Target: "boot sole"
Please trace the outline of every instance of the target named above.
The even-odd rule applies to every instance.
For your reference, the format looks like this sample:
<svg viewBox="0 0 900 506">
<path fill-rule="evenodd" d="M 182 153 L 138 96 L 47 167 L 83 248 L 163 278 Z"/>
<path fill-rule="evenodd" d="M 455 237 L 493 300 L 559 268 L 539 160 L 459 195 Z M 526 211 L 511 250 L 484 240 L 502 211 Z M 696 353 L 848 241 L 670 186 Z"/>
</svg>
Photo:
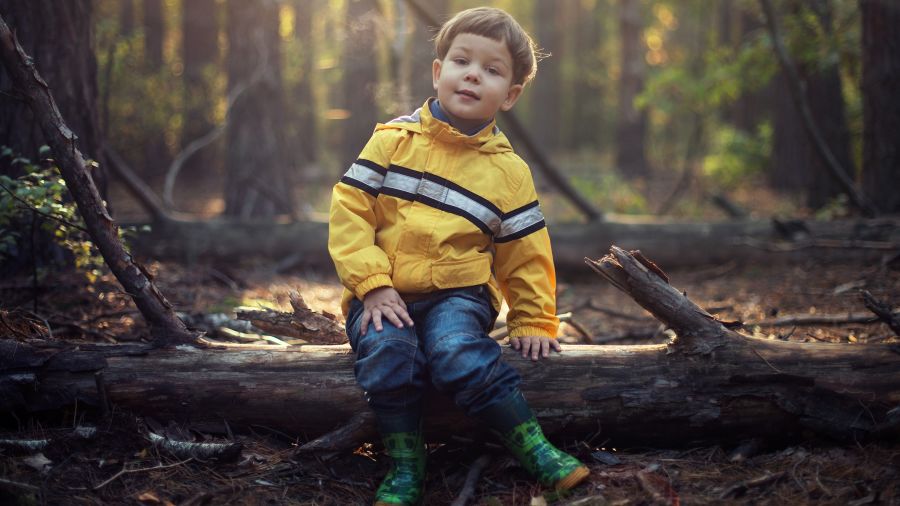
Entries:
<svg viewBox="0 0 900 506">
<path fill-rule="evenodd" d="M 589 476 L 590 472 L 586 466 L 580 466 L 563 478 L 557 481 L 554 488 L 561 491 L 572 489 L 579 484 L 586 478 Z"/>
</svg>

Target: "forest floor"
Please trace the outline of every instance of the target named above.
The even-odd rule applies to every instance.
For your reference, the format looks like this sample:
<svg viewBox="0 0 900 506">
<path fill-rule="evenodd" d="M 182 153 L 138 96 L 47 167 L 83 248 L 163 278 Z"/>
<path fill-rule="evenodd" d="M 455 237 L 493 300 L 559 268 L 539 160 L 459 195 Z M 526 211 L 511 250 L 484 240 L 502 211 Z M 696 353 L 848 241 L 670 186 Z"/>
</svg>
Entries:
<svg viewBox="0 0 900 506">
<path fill-rule="evenodd" d="M 244 445 L 239 457 L 227 462 L 184 460 L 163 453 L 147 440 L 148 426 L 158 422 L 115 410 L 107 418 L 78 407 L 71 411 L 35 417 L 6 417 L 0 440 L 0 504 L 298 504 L 339 505 L 369 504 L 390 463 L 375 441 L 345 455 L 299 456 L 293 451 L 304 442 L 293 435 L 262 429 L 232 436 Z M 731 445 L 666 449 L 617 446 L 600 435 L 592 440 L 571 442 L 566 448 L 591 466 L 592 476 L 568 496 L 560 497 L 534 483 L 499 447 L 461 442 L 430 446 L 426 505 L 450 504 L 460 492 L 471 467 L 483 454 L 489 456 L 470 503 L 483 505 L 800 504 L 900 504 L 900 442 L 854 443 L 806 439 L 777 447 L 760 442 L 743 449 Z M 865 288 L 878 299 L 896 304 L 900 301 L 900 270 L 897 265 L 876 262 L 865 264 L 723 265 L 669 273 L 672 285 L 721 319 L 744 321 L 745 332 L 775 339 L 853 343 L 899 343 L 900 339 L 883 323 L 801 324 L 796 318 L 866 312 L 858 292 Z M 19 338 L 48 337 L 47 326 L 53 328 L 52 339 L 121 342 L 143 340 L 148 334 L 127 296 L 109 275 L 90 285 L 78 273 L 46 279 L 35 302 L 28 278 L 0 281 L 0 323 Z M 154 262 L 147 265 L 163 293 L 183 313 L 227 313 L 237 305 L 262 305 L 289 311 L 289 292 L 298 290 L 312 309 L 339 314 L 340 286 L 335 279 L 314 270 L 275 274 L 267 264 L 232 266 L 198 263 L 190 266 Z M 564 343 L 588 341 L 632 344 L 665 341 L 668 337 L 645 311 L 587 271 L 580 283 L 561 281 L 559 288 L 559 312 L 572 312 L 573 322 L 562 327 Z M 5 440 L 50 437 L 53 442 L 41 451 L 17 451 Z M 66 436 L 77 425 L 97 426 L 97 433 L 90 441 Z M 772 319 L 792 317 L 795 322 L 778 324 Z M 209 436 L 192 431 L 201 440 Z"/>
</svg>

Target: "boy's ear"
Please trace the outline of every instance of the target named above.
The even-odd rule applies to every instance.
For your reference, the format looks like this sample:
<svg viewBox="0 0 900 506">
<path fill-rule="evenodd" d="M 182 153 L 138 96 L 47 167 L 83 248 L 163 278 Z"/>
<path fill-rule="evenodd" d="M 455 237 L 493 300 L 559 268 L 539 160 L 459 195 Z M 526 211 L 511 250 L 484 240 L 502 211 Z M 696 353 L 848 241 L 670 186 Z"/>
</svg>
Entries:
<svg viewBox="0 0 900 506">
<path fill-rule="evenodd" d="M 433 88 L 436 92 L 438 88 L 438 80 L 440 76 L 441 66 L 441 60 L 435 59 L 432 64 L 433 82 Z"/>
<path fill-rule="evenodd" d="M 501 105 L 500 110 L 507 111 L 511 109 L 520 97 L 522 92 L 525 86 L 521 84 L 512 84 L 509 89 L 506 98 Z"/>
</svg>

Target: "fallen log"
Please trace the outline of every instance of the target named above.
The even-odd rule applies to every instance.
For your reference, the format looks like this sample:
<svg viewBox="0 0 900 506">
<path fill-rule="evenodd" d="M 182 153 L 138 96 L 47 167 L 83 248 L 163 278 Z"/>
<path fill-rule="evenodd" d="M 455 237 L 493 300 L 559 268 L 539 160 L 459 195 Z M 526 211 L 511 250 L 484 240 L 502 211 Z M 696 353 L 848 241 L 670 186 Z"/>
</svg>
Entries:
<svg viewBox="0 0 900 506">
<path fill-rule="evenodd" d="M 603 255 L 613 243 L 627 249 L 639 249 L 667 268 L 708 265 L 730 262 L 766 262 L 815 258 L 825 260 L 847 259 L 876 261 L 886 253 L 900 251 L 900 221 L 893 219 L 782 222 L 774 220 L 744 220 L 713 222 L 681 222 L 651 218 L 618 216 L 591 223 L 550 224 L 555 262 L 559 271 L 583 273 L 585 253 Z M 198 221 L 167 220 L 151 226 L 149 232 L 139 232 L 133 240 L 135 250 L 150 257 L 189 260 L 201 258 L 237 259 L 247 257 L 259 257 L 275 259 L 290 258 L 291 263 L 333 269 L 327 250 L 327 223 L 312 221 L 287 223 L 226 221 L 222 220 Z M 141 231 L 145 224 L 127 224 Z"/>
<path fill-rule="evenodd" d="M 504 357 L 523 375 L 523 390 L 548 433 L 583 438 L 590 434 L 620 444 L 679 446 L 711 442 L 724 443 L 753 438 L 784 440 L 811 433 L 847 441 L 859 441 L 897 436 L 900 425 L 900 349 L 897 345 L 797 343 L 747 337 L 731 331 L 666 282 L 660 270 L 647 261 L 613 247 L 613 254 L 590 265 L 678 334 L 669 344 L 621 346 L 567 345 L 559 355 L 534 363 L 507 349 Z M 368 410 L 353 377 L 353 353 L 347 345 L 280 348 L 203 349 L 189 345 L 151 350 L 136 345 L 82 345 L 78 347 L 50 341 L 19 342 L 0 340 L 0 410 L 41 411 L 74 403 L 98 405 L 105 401 L 119 408 L 212 431 L 232 427 L 263 426 L 310 439 L 338 429 Z M 443 397 L 429 395 L 427 427 L 436 441 L 477 428 Z M 343 448 L 359 442 L 338 437 L 320 449 Z M 106 399 L 101 399 L 94 376 L 101 371 Z M 345 434 L 367 433 L 358 427 Z"/>
</svg>

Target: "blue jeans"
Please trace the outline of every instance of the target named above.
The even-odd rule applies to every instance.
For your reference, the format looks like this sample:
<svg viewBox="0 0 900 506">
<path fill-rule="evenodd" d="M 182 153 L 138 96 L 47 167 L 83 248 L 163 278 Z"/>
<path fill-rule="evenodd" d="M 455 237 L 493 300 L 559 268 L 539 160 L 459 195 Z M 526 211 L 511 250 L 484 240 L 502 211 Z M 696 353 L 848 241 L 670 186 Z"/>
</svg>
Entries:
<svg viewBox="0 0 900 506">
<path fill-rule="evenodd" d="M 383 330 L 379 333 L 371 322 L 365 335 L 359 335 L 363 306 L 359 300 L 352 301 L 347 319 L 346 329 L 351 346 L 357 353 L 355 372 L 357 382 L 365 390 L 367 401 L 376 412 L 395 412 L 419 409 L 429 381 L 440 392 L 451 395 L 458 406 L 471 414 L 511 395 L 519 386 L 520 376 L 513 368 L 501 360 L 501 347 L 487 335 L 495 317 L 486 286 L 440 290 L 424 298 L 407 304 L 407 311 L 416 325 L 399 329 L 386 319 L 382 320 Z"/>
</svg>

